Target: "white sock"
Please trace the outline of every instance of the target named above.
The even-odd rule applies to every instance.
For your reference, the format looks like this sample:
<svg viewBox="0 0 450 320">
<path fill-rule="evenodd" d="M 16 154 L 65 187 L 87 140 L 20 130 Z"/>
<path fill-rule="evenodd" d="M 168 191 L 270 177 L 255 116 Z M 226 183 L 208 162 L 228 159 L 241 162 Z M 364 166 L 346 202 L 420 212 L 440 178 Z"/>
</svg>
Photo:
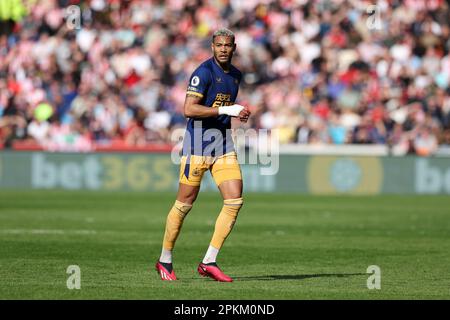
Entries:
<svg viewBox="0 0 450 320">
<path fill-rule="evenodd" d="M 167 250 L 163 248 L 161 254 L 159 261 L 163 263 L 172 263 L 172 252 L 171 250 Z"/>
<path fill-rule="evenodd" d="M 218 256 L 219 249 L 214 248 L 213 246 L 209 245 L 208 249 L 206 253 L 202 262 L 205 264 L 216 262 L 217 254 Z"/>
</svg>

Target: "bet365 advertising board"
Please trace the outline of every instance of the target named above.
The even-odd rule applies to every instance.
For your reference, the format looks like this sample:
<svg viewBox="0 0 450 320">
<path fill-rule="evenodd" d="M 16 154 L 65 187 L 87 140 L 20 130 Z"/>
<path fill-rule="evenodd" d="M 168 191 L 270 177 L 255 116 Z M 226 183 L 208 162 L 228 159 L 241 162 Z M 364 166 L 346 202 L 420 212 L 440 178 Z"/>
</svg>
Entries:
<svg viewBox="0 0 450 320">
<path fill-rule="evenodd" d="M 243 160 L 241 165 L 245 191 L 252 192 L 283 192 L 319 194 L 376 194 L 385 193 L 408 194 L 450 194 L 450 158 L 440 157 L 425 158 L 412 156 L 402 157 L 335 156 L 278 155 L 280 156 L 251 162 Z M 79 190 L 118 190 L 141 191 L 176 191 L 179 177 L 179 166 L 169 154 L 123 153 L 77 153 L 17 152 L 2 151 L 0 155 L 0 189 L 56 189 Z M 217 190 L 209 172 L 205 172 L 201 190 Z"/>
</svg>

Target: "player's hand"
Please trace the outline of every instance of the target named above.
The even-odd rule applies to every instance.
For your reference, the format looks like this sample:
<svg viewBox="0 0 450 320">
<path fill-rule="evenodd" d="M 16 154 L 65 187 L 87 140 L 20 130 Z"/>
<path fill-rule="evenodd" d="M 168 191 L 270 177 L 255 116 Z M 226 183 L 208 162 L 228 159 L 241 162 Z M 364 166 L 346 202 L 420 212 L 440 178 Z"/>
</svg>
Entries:
<svg viewBox="0 0 450 320">
<path fill-rule="evenodd" d="M 241 122 L 245 123 L 247 122 L 249 117 L 251 114 L 250 110 L 246 108 L 244 108 L 239 114 L 239 118 Z"/>
<path fill-rule="evenodd" d="M 218 110 L 218 114 L 221 115 L 223 114 L 235 117 L 238 117 L 241 112 L 244 108 L 245 107 L 237 104 L 233 104 L 235 105 L 219 107 Z"/>
</svg>

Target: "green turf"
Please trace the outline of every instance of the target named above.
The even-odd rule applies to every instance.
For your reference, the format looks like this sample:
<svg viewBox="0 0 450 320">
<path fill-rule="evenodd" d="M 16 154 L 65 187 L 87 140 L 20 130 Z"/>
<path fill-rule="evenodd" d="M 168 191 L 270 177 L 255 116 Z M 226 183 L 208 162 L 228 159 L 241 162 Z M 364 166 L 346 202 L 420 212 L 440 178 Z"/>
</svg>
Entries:
<svg viewBox="0 0 450 320">
<path fill-rule="evenodd" d="M 162 282 L 154 270 L 154 262 L 159 256 L 166 214 L 175 199 L 173 194 L 43 191 L 0 191 L 0 299 L 354 299 L 450 299 L 450 196 L 401 196 L 345 197 L 251 194 L 245 195 L 245 203 L 235 227 L 219 256 L 219 263 L 223 270 L 236 280 L 232 283 L 219 283 L 197 276 L 196 268 L 208 245 L 216 217 L 221 207 L 221 201 L 218 194 L 202 194 L 186 220 L 175 251 L 175 266 L 179 282 Z M 69 290 L 66 286 L 68 265 L 78 265 L 81 269 L 81 290 Z M 381 269 L 381 290 L 369 290 L 366 284 L 369 276 L 366 272 L 368 265 L 378 265 Z"/>
</svg>

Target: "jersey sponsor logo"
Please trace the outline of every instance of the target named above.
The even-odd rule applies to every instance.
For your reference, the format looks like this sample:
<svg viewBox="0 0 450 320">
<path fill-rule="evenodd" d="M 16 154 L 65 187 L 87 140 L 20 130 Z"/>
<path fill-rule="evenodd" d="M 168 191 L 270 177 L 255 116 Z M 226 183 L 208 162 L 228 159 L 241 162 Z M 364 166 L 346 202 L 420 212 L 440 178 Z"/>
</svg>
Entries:
<svg viewBox="0 0 450 320">
<path fill-rule="evenodd" d="M 217 93 L 215 99 L 215 101 L 231 101 L 231 95 L 229 94 Z"/>
<path fill-rule="evenodd" d="M 233 102 L 231 102 L 231 95 L 229 94 L 217 93 L 219 94 L 216 94 L 215 100 L 212 105 L 212 107 L 216 107 L 227 106 L 233 105 Z"/>
<path fill-rule="evenodd" d="M 191 85 L 194 86 L 198 86 L 200 82 L 200 80 L 198 76 L 194 76 L 191 81 Z"/>
</svg>

